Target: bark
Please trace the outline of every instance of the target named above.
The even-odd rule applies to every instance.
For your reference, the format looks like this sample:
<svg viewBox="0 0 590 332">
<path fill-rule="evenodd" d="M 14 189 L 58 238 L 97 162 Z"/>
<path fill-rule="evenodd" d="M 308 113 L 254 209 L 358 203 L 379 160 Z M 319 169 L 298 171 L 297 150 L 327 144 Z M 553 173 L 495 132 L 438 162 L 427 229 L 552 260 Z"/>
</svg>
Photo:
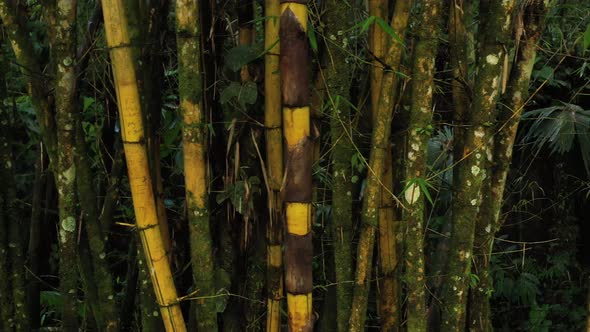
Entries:
<svg viewBox="0 0 590 332">
<path fill-rule="evenodd" d="M 110 50 L 118 102 L 122 126 L 121 130 L 128 169 L 132 196 L 137 226 L 146 258 L 146 263 L 150 271 L 150 275 L 165 327 L 167 331 L 186 331 L 185 327 L 163 238 L 159 226 L 158 216 L 149 167 L 148 155 L 144 137 L 145 133 L 140 99 L 137 84 L 133 53 L 130 47 L 129 29 L 122 0 L 103 0 L 102 5 L 108 46 Z"/>
<path fill-rule="evenodd" d="M 179 83 L 180 109 L 183 115 L 183 140 L 187 210 L 189 223 L 192 267 L 195 287 L 198 291 L 197 297 L 205 297 L 215 295 L 215 271 L 208 205 L 208 187 L 206 145 L 207 137 L 205 117 L 202 107 L 203 89 L 203 75 L 201 65 L 201 47 L 200 36 L 201 30 L 200 9 L 197 2 L 191 1 L 177 1 L 176 6 L 178 57 L 179 65 Z M 217 315 L 214 299 L 199 299 L 196 303 L 198 326 L 198 331 L 208 331 L 217 330 Z"/>
<path fill-rule="evenodd" d="M 324 101 L 327 105 L 327 112 L 331 113 L 330 121 L 332 150 L 332 222 L 331 229 L 334 252 L 334 265 L 336 288 L 336 318 L 338 331 L 346 331 L 352 303 L 352 287 L 353 273 L 352 250 L 351 242 L 353 229 L 352 212 L 352 194 L 353 190 L 351 162 L 353 153 L 352 130 L 350 115 L 350 90 L 353 77 L 353 68 L 346 62 L 349 55 L 347 36 L 341 32 L 350 30 L 354 22 L 354 8 L 337 0 L 329 0 L 325 5 L 324 21 L 326 25 L 327 45 L 331 56 L 325 71 L 325 82 L 327 93 Z"/>
<path fill-rule="evenodd" d="M 360 331 L 364 329 L 369 291 L 370 287 L 373 258 L 372 260 L 376 232 L 379 222 L 379 209 L 381 201 L 381 194 L 383 177 L 385 170 L 386 155 L 390 148 L 390 139 L 392 114 L 396 101 L 394 97 L 399 83 L 395 76 L 403 53 L 403 46 L 392 41 L 384 62 L 388 67 L 383 74 L 377 113 L 375 117 L 376 121 L 373 126 L 367 181 L 361 215 L 362 227 L 357 252 L 357 259 L 351 316 L 349 320 L 349 330 L 354 331 Z M 411 1 L 396 1 L 394 14 L 391 21 L 391 27 L 403 41 L 410 13 Z"/>
<path fill-rule="evenodd" d="M 76 116 L 76 135 L 77 135 L 75 160 L 77 168 L 76 186 L 82 211 L 83 223 L 86 233 L 93 270 L 93 274 L 90 281 L 97 290 L 99 301 L 99 305 L 94 311 L 95 318 L 102 318 L 98 323 L 102 330 L 109 331 L 116 331 L 118 327 L 117 305 L 115 299 L 115 291 L 113 287 L 113 276 L 109 269 L 109 265 L 107 257 L 106 239 L 108 238 L 101 228 L 99 220 L 99 214 L 96 203 L 97 202 L 93 176 L 91 167 L 89 163 L 90 157 L 87 152 L 84 135 L 80 120 Z M 100 313 L 95 311 L 100 309 Z"/>
<path fill-rule="evenodd" d="M 480 30 L 480 46 L 477 62 L 477 74 L 475 83 L 473 105 L 468 118 L 469 127 L 465 132 L 462 159 L 457 165 L 457 170 L 453 185 L 456 190 L 453 194 L 452 219 L 453 230 L 451 235 L 449 257 L 446 271 L 447 279 L 444 284 L 441 297 L 442 305 L 442 331 L 461 331 L 465 330 L 467 295 L 469 287 L 476 215 L 482 200 L 482 185 L 487 174 L 484 159 L 491 158 L 490 151 L 491 126 L 496 116 L 496 103 L 500 90 L 503 59 L 509 38 L 511 16 L 513 1 L 494 2 L 480 8 L 480 17 L 484 20 Z"/>
<path fill-rule="evenodd" d="M 267 307 L 266 330 L 270 332 L 279 332 L 281 325 L 281 300 L 283 296 L 282 255 L 283 227 L 282 201 L 280 195 L 280 191 L 283 178 L 283 156 L 282 123 L 279 64 L 279 13 L 280 6 L 278 0 L 265 0 L 265 14 L 267 18 L 265 22 L 265 38 L 264 42 L 266 51 L 265 58 L 265 70 L 264 87 L 265 93 L 264 108 L 265 112 L 264 116 L 266 145 L 266 178 L 268 190 L 268 200 L 269 218 L 267 222 Z"/>
<path fill-rule="evenodd" d="M 312 144 L 310 136 L 310 109 L 309 64 L 307 30 L 308 9 L 305 1 L 297 1 L 281 0 L 280 35 L 281 42 L 280 50 L 281 91 L 283 107 L 283 126 L 286 149 L 285 153 L 286 169 L 284 188 L 282 193 L 285 204 L 286 226 L 285 251 L 285 288 L 287 292 L 288 316 L 288 326 L 291 331 L 313 331 L 312 294 L 312 267 L 313 249 L 311 228 L 312 218 Z"/>
<path fill-rule="evenodd" d="M 501 228 L 503 221 L 500 216 L 507 176 L 511 163 L 512 152 L 521 113 L 526 104 L 529 93 L 529 83 L 535 61 L 537 46 L 544 27 L 544 22 L 548 9 L 542 0 L 529 1 L 516 16 L 523 29 L 522 36 L 517 35 L 518 46 L 514 63 L 509 77 L 507 90 L 500 108 L 499 120 L 497 124 L 497 132 L 494 137 L 493 158 L 491 162 L 490 176 L 487 180 L 485 193 L 476 222 L 472 274 L 479 276 L 479 282 L 476 288 L 470 291 L 469 328 L 474 331 L 492 331 L 491 321 L 490 294 L 493 288 L 490 272 L 490 258 L 495 234 Z"/>
<path fill-rule="evenodd" d="M 238 14 L 239 36 L 239 46 L 248 46 L 253 43 L 254 35 L 255 31 L 253 22 L 254 16 L 254 9 L 252 0 L 238 0 L 238 6 L 237 10 Z M 249 72 L 248 64 L 241 68 L 240 73 L 240 78 L 242 82 L 250 81 L 252 78 Z"/>
<path fill-rule="evenodd" d="M 381 87 L 384 68 L 383 63 L 385 56 L 385 52 L 387 48 L 388 40 L 387 34 L 376 24 L 372 24 L 369 31 L 369 44 L 371 56 L 375 58 L 371 60 L 370 84 L 370 88 L 373 124 L 375 123 L 380 97 Z M 388 5 L 389 1 L 385 0 L 368 0 L 368 9 L 369 15 L 380 18 L 387 22 L 388 21 L 389 11 Z"/>
<path fill-rule="evenodd" d="M 435 61 L 438 46 L 439 20 L 441 15 L 442 5 L 442 0 L 429 0 L 422 3 L 419 27 L 417 31 L 417 40 L 414 50 L 414 58 L 412 74 L 410 112 L 409 118 L 406 167 L 405 169 L 406 187 L 404 194 L 407 210 L 404 211 L 405 237 L 405 277 L 407 289 L 407 331 L 427 331 L 425 282 L 424 227 L 426 208 L 425 194 L 417 181 L 427 181 L 427 158 L 428 142 L 432 132 L 433 100 Z"/>
<path fill-rule="evenodd" d="M 58 143 L 57 150 L 57 160 L 56 185 L 58 190 L 59 212 L 60 285 L 63 300 L 62 321 L 62 327 L 64 331 L 78 331 L 77 299 L 78 279 L 77 263 L 77 226 L 76 165 L 75 160 L 76 138 L 75 131 L 76 125 L 75 116 L 77 96 L 76 91 L 76 70 L 75 66 L 76 50 L 76 24 L 77 2 L 73 0 L 58 0 L 56 18 L 54 48 L 55 61 L 57 68 L 55 89 L 57 136 Z"/>
<path fill-rule="evenodd" d="M 466 14 L 467 6 L 464 6 L 464 0 L 452 0 L 449 16 L 449 36 L 450 62 L 453 77 L 451 82 L 453 106 L 454 110 L 453 115 L 453 119 L 454 161 L 460 160 L 462 156 L 465 126 L 465 117 L 470 106 L 469 91 L 470 84 L 468 76 L 468 48 L 469 38 L 466 29 Z"/>
</svg>

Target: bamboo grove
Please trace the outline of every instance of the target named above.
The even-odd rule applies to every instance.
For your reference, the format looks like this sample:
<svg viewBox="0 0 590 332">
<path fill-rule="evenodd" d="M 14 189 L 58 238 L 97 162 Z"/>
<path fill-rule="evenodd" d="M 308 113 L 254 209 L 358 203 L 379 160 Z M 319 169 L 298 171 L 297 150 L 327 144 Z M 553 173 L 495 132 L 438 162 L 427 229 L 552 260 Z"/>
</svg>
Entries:
<svg viewBox="0 0 590 332">
<path fill-rule="evenodd" d="M 588 189 L 590 181 L 590 4 L 567 0 L 316 0 L 0 0 L 0 331 L 410 331 L 590 331 L 590 261 L 581 253 L 590 248 Z"/>
</svg>

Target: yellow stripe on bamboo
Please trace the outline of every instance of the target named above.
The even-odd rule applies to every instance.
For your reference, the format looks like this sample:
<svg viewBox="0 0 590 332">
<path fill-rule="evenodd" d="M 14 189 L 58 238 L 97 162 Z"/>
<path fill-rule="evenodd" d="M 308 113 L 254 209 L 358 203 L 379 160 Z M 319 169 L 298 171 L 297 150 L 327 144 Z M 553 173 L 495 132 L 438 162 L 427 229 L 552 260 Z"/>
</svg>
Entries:
<svg viewBox="0 0 590 332">
<path fill-rule="evenodd" d="M 294 108 L 286 107 L 283 108 L 283 127 L 284 134 L 288 147 L 294 146 L 300 142 L 302 138 L 308 137 L 310 133 L 310 106 L 305 106 L 303 107 L 298 107 Z"/>
<path fill-rule="evenodd" d="M 301 24 L 303 28 L 304 31 L 307 32 L 308 14 L 308 10 L 307 5 L 299 3 L 295 3 L 287 2 L 281 4 L 280 12 L 281 14 L 288 9 L 290 9 L 294 14 L 297 19 Z"/>
<path fill-rule="evenodd" d="M 287 294 L 287 301 L 290 320 L 290 331 L 299 331 L 304 330 L 307 325 L 308 327 L 310 320 L 311 322 L 310 316 L 312 312 L 312 297 L 311 293 L 306 294 Z"/>
<path fill-rule="evenodd" d="M 292 202 L 290 203 L 285 203 L 286 207 L 286 217 L 287 229 L 288 233 L 301 236 L 307 235 L 311 229 L 311 224 L 312 205 L 309 203 L 304 203 Z"/>
</svg>

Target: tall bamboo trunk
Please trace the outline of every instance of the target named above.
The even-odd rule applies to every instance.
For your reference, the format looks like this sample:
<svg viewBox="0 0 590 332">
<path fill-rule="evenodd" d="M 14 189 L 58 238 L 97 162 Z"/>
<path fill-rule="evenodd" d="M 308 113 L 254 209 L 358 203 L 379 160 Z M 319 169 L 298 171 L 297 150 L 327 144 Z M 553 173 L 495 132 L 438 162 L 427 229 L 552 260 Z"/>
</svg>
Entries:
<svg viewBox="0 0 590 332">
<path fill-rule="evenodd" d="M 392 193 L 384 189 L 383 178 L 386 166 L 387 156 L 390 150 L 390 138 L 393 110 L 396 102 L 393 98 L 399 82 L 394 72 L 399 67 L 404 47 L 397 42 L 391 41 L 387 52 L 384 61 L 391 69 L 383 73 L 377 112 L 375 117 L 376 121 L 373 126 L 367 181 L 361 215 L 362 227 L 357 252 L 357 259 L 351 316 L 349 320 L 349 330 L 354 331 L 363 331 L 365 322 L 368 298 L 370 288 L 376 230 L 379 224 L 379 208 L 381 204 L 381 190 L 385 190 L 390 196 Z M 400 0 L 396 1 L 394 14 L 391 20 L 391 27 L 403 41 L 408 22 L 412 1 Z"/>
<path fill-rule="evenodd" d="M 325 5 L 324 21 L 326 25 L 326 33 L 330 38 L 327 47 L 330 51 L 330 56 L 327 62 L 325 73 L 325 84 L 327 92 L 324 101 L 331 116 L 330 121 L 332 149 L 332 222 L 331 229 L 334 252 L 334 263 L 336 287 L 336 319 L 338 331 L 346 331 L 352 303 L 352 288 L 353 272 L 352 249 L 351 243 L 353 234 L 352 205 L 352 193 L 353 189 L 351 161 L 354 150 L 351 140 L 353 136 L 350 115 L 350 90 L 353 77 L 353 68 L 347 63 L 348 47 L 346 36 L 337 32 L 350 30 L 354 22 L 354 9 L 352 4 L 348 4 L 335 0 L 329 0 Z"/>
<path fill-rule="evenodd" d="M 77 213 L 75 147 L 75 134 L 76 72 L 75 68 L 76 46 L 75 41 L 77 2 L 73 0 L 57 0 L 56 35 L 54 47 L 57 67 L 55 97 L 56 101 L 57 135 L 57 161 L 56 184 L 58 192 L 60 226 L 59 231 L 60 259 L 60 288 L 63 298 L 62 327 L 64 331 L 78 331 L 77 305 L 78 273 L 76 268 L 77 256 Z"/>
<path fill-rule="evenodd" d="M 469 41 L 465 25 L 466 21 L 465 12 L 468 6 L 464 6 L 464 0 L 452 0 L 449 16 L 449 35 L 450 59 L 453 77 L 451 82 L 453 106 L 454 107 L 453 118 L 454 161 L 458 160 L 462 158 L 463 143 L 465 120 L 466 115 L 470 106 L 470 102 L 468 94 L 469 83 L 468 72 L 468 45 Z"/>
<path fill-rule="evenodd" d="M 268 188 L 268 198 L 269 218 L 267 224 L 267 307 L 266 330 L 270 332 L 279 332 L 281 325 L 281 300 L 283 296 L 282 255 L 282 234 L 283 228 L 282 201 L 280 195 L 281 186 L 283 178 L 283 156 L 282 123 L 279 63 L 279 23 L 280 7 L 279 0 L 265 0 L 265 37 L 264 44 L 267 51 L 265 55 L 265 76 L 264 80 L 265 98 L 264 104 L 265 116 L 266 158 L 266 168 Z"/>
<path fill-rule="evenodd" d="M 470 127 L 465 132 L 462 159 L 458 162 L 453 185 L 456 190 L 453 194 L 452 221 L 453 230 L 451 235 L 449 257 L 445 274 L 447 278 L 444 284 L 441 298 L 442 304 L 442 331 L 463 331 L 465 327 L 467 297 L 470 279 L 476 215 L 482 201 L 482 186 L 485 177 L 490 175 L 485 171 L 486 159 L 491 159 L 492 133 L 490 126 L 495 119 L 496 102 L 500 93 L 502 67 L 511 27 L 510 21 L 514 1 L 492 1 L 480 8 L 480 15 L 483 23 L 480 27 L 480 45 L 477 62 L 477 75 L 475 83 L 473 105 L 467 117 Z"/>
<path fill-rule="evenodd" d="M 305 0 L 296 1 L 288 0 L 281 0 L 280 33 L 280 56 L 281 90 L 283 109 L 283 128 L 286 147 L 285 156 L 285 182 L 282 194 L 285 205 L 286 224 L 285 253 L 285 285 L 287 296 L 289 327 L 290 331 L 311 331 L 313 327 L 312 296 L 312 267 L 313 249 L 311 228 L 312 220 L 312 142 L 310 138 L 310 113 L 309 64 L 307 30 L 308 11 Z"/>
<path fill-rule="evenodd" d="M 478 286 L 470 292 L 469 326 L 472 331 L 491 331 L 492 327 L 489 294 L 493 289 L 490 273 L 490 258 L 495 234 L 502 225 L 503 221 L 500 217 L 507 176 L 511 163 L 512 152 L 521 113 L 526 104 L 529 93 L 529 83 L 535 61 L 537 45 L 544 28 L 544 22 L 548 9 L 542 0 L 535 0 L 527 3 L 516 16 L 523 32 L 522 36 L 517 35 L 518 47 L 509 80 L 506 93 L 503 97 L 504 102 L 500 109 L 499 120 L 494 141 L 493 158 L 490 170 L 490 177 L 485 194 L 486 199 L 482 202 L 476 224 L 474 246 L 474 265 L 471 273 L 479 276 Z"/>
<path fill-rule="evenodd" d="M 166 330 L 171 331 L 186 331 L 179 303 L 167 254 L 159 227 L 157 210 L 149 168 L 147 152 L 144 137 L 144 126 L 133 58 L 133 54 L 131 49 L 127 21 L 122 0 L 106 0 L 102 2 L 106 34 L 111 57 L 122 126 L 122 134 L 137 225 L 154 289 Z"/>
<path fill-rule="evenodd" d="M 381 325 L 381 329 L 385 331 L 399 331 L 400 285 L 395 275 L 399 260 L 397 249 L 396 236 L 399 230 L 399 223 L 394 206 L 394 200 L 391 194 L 393 190 L 393 166 L 392 151 L 390 147 L 385 156 L 382 184 L 384 188 L 380 193 L 378 246 L 380 274 L 378 307 Z M 372 123 L 376 122 L 384 68 L 382 63 L 388 39 L 386 33 L 376 23 L 370 27 L 369 42 L 371 53 L 374 58 L 371 63 L 370 84 Z M 389 12 L 388 7 L 388 1 L 378 0 L 370 0 L 369 5 L 369 15 L 380 18 L 387 21 Z M 397 95 L 397 91 L 393 91 L 393 95 Z"/>
<path fill-rule="evenodd" d="M 426 181 L 427 175 L 427 157 L 428 143 L 431 131 L 427 129 L 432 127 L 434 79 L 435 61 L 438 45 L 439 23 L 442 6 L 442 0 L 427 0 L 422 3 L 422 8 L 414 53 L 411 87 L 411 97 L 408 133 L 406 168 L 405 167 L 406 187 L 404 194 L 405 202 L 407 208 L 404 212 L 405 236 L 405 277 L 407 288 L 407 331 L 427 331 L 425 280 L 424 245 L 425 196 L 419 181 Z"/>
<path fill-rule="evenodd" d="M 201 45 L 200 38 L 201 28 L 200 9 L 197 1 L 179 0 L 176 4 L 177 35 L 179 70 L 179 83 L 180 107 L 183 117 L 183 140 L 187 210 L 190 234 L 191 257 L 195 287 L 199 292 L 197 296 L 208 296 L 215 295 L 215 270 L 208 207 L 208 187 L 206 145 L 207 137 L 205 116 L 202 108 L 203 88 L 203 75 L 201 67 Z M 217 330 L 217 314 L 214 300 L 197 300 L 198 331 L 212 331 Z"/>
</svg>

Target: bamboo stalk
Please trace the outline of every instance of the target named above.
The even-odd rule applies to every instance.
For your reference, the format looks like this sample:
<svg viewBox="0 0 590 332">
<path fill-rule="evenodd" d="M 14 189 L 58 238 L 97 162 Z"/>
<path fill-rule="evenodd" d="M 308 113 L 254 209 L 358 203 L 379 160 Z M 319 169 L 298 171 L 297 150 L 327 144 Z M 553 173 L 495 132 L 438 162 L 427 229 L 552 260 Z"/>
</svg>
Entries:
<svg viewBox="0 0 590 332">
<path fill-rule="evenodd" d="M 496 115 L 496 104 L 500 91 L 500 80 L 503 68 L 500 61 L 504 57 L 511 27 L 510 20 L 514 1 L 491 1 L 480 10 L 480 15 L 485 19 L 480 27 L 480 46 L 477 63 L 477 76 L 475 81 L 473 105 L 467 119 L 471 129 L 465 131 L 462 159 L 457 165 L 453 186 L 457 190 L 453 192 L 452 220 L 453 230 L 451 235 L 449 255 L 446 271 L 447 279 L 444 283 L 441 297 L 442 317 L 442 331 L 463 331 L 465 325 L 467 297 L 470 278 L 476 216 L 482 201 L 482 187 L 485 177 L 490 175 L 485 168 L 487 156 L 491 157 L 493 140 L 490 126 Z"/>
<path fill-rule="evenodd" d="M 264 42 L 266 51 L 265 58 L 265 75 L 264 82 L 265 96 L 264 105 L 266 148 L 266 169 L 269 191 L 268 195 L 269 217 L 267 224 L 267 307 L 266 330 L 270 332 L 279 332 L 281 327 L 281 319 L 280 312 L 283 295 L 283 282 L 282 269 L 283 263 L 281 246 L 283 241 L 282 236 L 283 227 L 282 202 L 280 195 L 281 185 L 283 177 L 283 152 L 282 129 L 281 99 L 279 65 L 279 23 L 280 7 L 279 0 L 265 0 L 265 7 L 266 18 L 265 25 L 265 38 Z"/>
<path fill-rule="evenodd" d="M 122 126 L 122 134 L 129 175 L 129 179 L 138 228 L 147 263 L 164 324 L 167 331 L 186 331 L 177 295 L 169 262 L 159 227 L 158 217 L 149 167 L 147 152 L 144 137 L 144 127 L 136 76 L 127 23 L 122 0 L 103 0 L 102 5 L 108 46 L 110 50 Z"/>
<path fill-rule="evenodd" d="M 385 168 L 390 166 L 385 166 L 386 155 L 390 150 L 390 138 L 393 110 L 396 103 L 394 97 L 399 83 L 394 72 L 399 66 L 404 47 L 392 41 L 384 62 L 389 66 L 388 70 L 384 71 L 380 91 L 376 121 L 373 126 L 367 181 L 361 215 L 362 227 L 357 252 L 357 264 L 353 296 L 352 310 L 349 322 L 349 330 L 354 331 L 360 331 L 364 330 L 373 259 L 373 252 L 375 241 L 375 234 L 379 224 L 379 208 L 381 204 L 381 192 L 383 188 L 383 177 L 385 173 Z M 396 2 L 394 14 L 391 20 L 391 26 L 402 41 L 405 37 L 405 32 L 408 22 L 412 1 L 400 0 Z"/>
<path fill-rule="evenodd" d="M 199 296 L 208 296 L 215 295 L 215 270 L 208 206 L 208 188 L 206 146 L 207 136 L 205 116 L 202 109 L 203 87 L 203 75 L 201 67 L 201 46 L 200 35 L 201 31 L 200 8 L 197 1 L 183 0 L 176 0 L 177 35 L 179 70 L 179 83 L 180 107 L 183 117 L 183 135 L 184 165 L 187 209 L 190 233 L 191 257 L 195 287 L 199 292 Z M 217 313 L 214 299 L 205 299 L 196 301 L 198 329 L 204 331 L 217 331 Z"/>
<path fill-rule="evenodd" d="M 289 327 L 290 331 L 311 331 L 313 327 L 312 298 L 312 266 L 313 250 L 311 228 L 312 208 L 311 204 L 312 196 L 312 143 L 310 137 L 310 112 L 309 65 L 307 31 L 308 8 L 305 1 L 281 0 L 280 35 L 281 42 L 280 50 L 281 91 L 283 107 L 283 126 L 286 150 L 285 152 L 286 168 L 285 182 L 282 194 L 285 205 L 286 226 L 285 251 L 285 285 L 287 296 Z"/>
<path fill-rule="evenodd" d="M 426 288 L 424 246 L 424 223 L 426 208 L 425 195 L 416 180 L 421 179 L 426 182 L 428 143 L 431 132 L 433 111 L 432 104 L 434 87 L 435 60 L 438 46 L 439 20 L 441 14 L 442 0 L 426 0 L 422 4 L 414 53 L 411 87 L 411 97 L 405 174 L 407 186 L 404 195 L 407 208 L 404 212 L 405 236 L 405 281 L 407 288 L 407 331 L 427 331 L 426 306 Z"/>
</svg>

